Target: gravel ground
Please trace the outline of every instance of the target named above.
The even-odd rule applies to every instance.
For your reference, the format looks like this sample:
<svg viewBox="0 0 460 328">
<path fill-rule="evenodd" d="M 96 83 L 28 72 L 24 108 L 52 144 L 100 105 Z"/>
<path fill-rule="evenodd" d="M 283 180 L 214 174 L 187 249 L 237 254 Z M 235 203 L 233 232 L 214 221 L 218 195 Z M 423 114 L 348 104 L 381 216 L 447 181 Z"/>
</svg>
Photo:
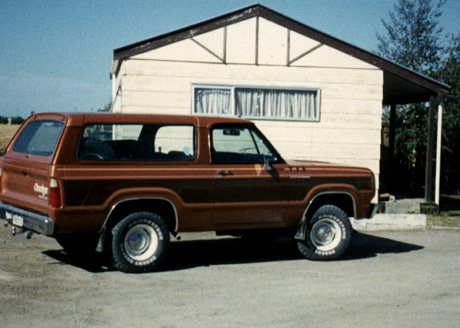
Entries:
<svg viewBox="0 0 460 328">
<path fill-rule="evenodd" d="M 343 260 L 325 263 L 308 261 L 300 258 L 293 242 L 281 240 L 268 244 L 247 243 L 235 238 L 217 238 L 208 233 L 183 235 L 183 241 L 173 243 L 166 265 L 161 272 L 142 274 L 125 274 L 111 270 L 102 265 L 99 257 L 85 258 L 68 257 L 53 239 L 37 235 L 28 241 L 22 236 L 11 237 L 8 229 L 0 227 L 0 327 L 297 327 L 460 327 L 460 230 L 433 230 L 402 232 L 381 232 L 369 234 L 356 234 L 349 252 Z"/>
</svg>

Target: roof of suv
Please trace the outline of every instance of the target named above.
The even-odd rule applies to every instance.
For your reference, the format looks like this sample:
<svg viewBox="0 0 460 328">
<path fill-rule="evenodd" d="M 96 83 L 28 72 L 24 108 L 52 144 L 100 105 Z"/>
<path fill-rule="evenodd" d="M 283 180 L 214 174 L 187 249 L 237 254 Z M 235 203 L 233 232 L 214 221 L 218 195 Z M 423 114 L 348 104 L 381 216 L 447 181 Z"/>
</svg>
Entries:
<svg viewBox="0 0 460 328">
<path fill-rule="evenodd" d="M 247 120 L 236 118 L 217 117 L 209 116 L 181 115 L 167 115 L 145 114 L 131 114 L 109 113 L 51 113 L 41 113 L 33 115 L 31 119 L 35 120 L 50 119 L 63 121 L 67 122 L 66 126 L 79 126 L 91 123 L 165 123 L 192 124 L 201 127 L 208 127 L 217 123 L 239 123 L 254 124 Z"/>
</svg>

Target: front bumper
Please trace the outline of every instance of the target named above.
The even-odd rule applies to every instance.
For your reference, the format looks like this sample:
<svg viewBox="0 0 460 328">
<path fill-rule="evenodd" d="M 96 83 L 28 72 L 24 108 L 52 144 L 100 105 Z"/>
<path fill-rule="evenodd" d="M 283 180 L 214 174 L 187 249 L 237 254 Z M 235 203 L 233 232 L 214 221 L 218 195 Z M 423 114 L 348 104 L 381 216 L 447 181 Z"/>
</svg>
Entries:
<svg viewBox="0 0 460 328">
<path fill-rule="evenodd" d="M 34 232 L 48 236 L 52 236 L 54 231 L 54 221 L 50 217 L 32 212 L 13 206 L 5 204 L 0 203 L 0 219 L 6 220 L 10 224 L 25 230 L 29 230 Z"/>
<path fill-rule="evenodd" d="M 379 204 L 372 204 L 371 208 L 370 209 L 368 218 L 371 219 L 372 219 L 377 212 L 379 210 L 380 206 Z"/>
</svg>

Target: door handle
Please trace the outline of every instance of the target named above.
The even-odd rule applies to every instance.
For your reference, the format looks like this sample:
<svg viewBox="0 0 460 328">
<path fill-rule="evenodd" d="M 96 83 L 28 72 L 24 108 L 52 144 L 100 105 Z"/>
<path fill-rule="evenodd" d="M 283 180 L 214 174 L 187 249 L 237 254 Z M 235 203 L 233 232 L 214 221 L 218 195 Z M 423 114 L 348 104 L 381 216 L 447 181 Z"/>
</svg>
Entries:
<svg viewBox="0 0 460 328">
<path fill-rule="evenodd" d="M 224 176 L 233 175 L 233 173 L 229 170 L 218 170 L 218 175 Z"/>
</svg>

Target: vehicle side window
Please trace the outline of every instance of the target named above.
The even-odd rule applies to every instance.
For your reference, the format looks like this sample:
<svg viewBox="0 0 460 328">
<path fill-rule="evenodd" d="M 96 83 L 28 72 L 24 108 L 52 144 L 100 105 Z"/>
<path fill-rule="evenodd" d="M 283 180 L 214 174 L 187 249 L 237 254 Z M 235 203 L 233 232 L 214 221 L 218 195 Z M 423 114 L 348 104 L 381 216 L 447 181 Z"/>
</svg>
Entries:
<svg viewBox="0 0 460 328">
<path fill-rule="evenodd" d="M 271 160 L 275 159 L 275 155 L 265 143 L 263 139 L 256 130 L 254 130 L 249 127 L 241 127 L 224 126 L 213 128 L 211 133 L 212 155 L 213 163 L 242 164 L 264 163 L 265 160 Z"/>
<path fill-rule="evenodd" d="M 132 160 L 143 161 L 187 161 L 195 159 L 196 155 L 196 135 L 194 126 L 186 125 L 156 124 L 92 124 L 85 127 L 83 132 L 78 151 L 78 157 L 83 160 L 99 160 L 122 161 Z"/>
<path fill-rule="evenodd" d="M 189 157 L 193 158 L 195 157 L 194 136 L 194 129 L 190 126 L 163 126 L 158 129 L 155 138 L 155 152 L 167 154 L 172 157 L 178 159 L 182 158 L 185 159 Z"/>
</svg>

